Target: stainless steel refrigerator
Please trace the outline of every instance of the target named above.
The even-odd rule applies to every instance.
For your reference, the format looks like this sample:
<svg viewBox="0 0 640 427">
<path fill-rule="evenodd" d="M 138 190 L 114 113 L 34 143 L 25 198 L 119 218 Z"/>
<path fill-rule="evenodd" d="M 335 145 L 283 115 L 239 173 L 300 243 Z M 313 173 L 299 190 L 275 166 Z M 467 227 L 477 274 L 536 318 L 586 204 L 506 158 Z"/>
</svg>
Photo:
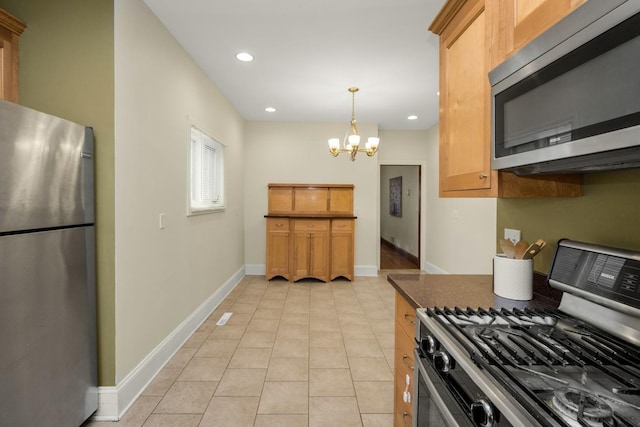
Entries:
<svg viewBox="0 0 640 427">
<path fill-rule="evenodd" d="M 97 408 L 97 368 L 95 264 L 93 132 L 92 128 L 83 126 L 5 101 L 0 101 L 0 426 L 53 426 L 57 427 L 80 426 Z"/>
</svg>

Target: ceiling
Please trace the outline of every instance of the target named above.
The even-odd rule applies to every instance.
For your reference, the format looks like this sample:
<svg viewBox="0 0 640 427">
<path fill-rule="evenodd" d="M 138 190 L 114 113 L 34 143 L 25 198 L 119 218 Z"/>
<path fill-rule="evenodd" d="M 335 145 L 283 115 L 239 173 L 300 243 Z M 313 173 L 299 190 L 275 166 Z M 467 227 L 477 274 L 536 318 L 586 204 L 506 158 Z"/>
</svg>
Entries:
<svg viewBox="0 0 640 427">
<path fill-rule="evenodd" d="M 445 0 L 329 0 L 315 1 L 293 0 L 143 0 L 246 120 L 294 122 L 348 122 L 351 117 L 351 95 L 347 89 L 353 86 L 361 88 L 355 97 L 355 117 L 360 123 L 377 123 L 382 130 L 410 130 L 427 129 L 438 121 L 438 37 L 426 30 Z M 256 58 L 251 62 L 239 62 L 234 55 L 241 51 L 249 52 Z M 407 120 L 408 115 L 418 115 L 418 120 Z M 265 107 L 274 107 L 276 112 L 266 112 Z"/>
</svg>

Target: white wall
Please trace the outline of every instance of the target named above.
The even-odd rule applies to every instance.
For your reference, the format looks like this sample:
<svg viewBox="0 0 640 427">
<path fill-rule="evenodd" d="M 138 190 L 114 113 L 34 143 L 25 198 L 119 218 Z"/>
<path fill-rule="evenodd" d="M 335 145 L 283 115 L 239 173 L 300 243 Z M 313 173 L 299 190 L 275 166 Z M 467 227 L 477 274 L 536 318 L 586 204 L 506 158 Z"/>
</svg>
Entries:
<svg viewBox="0 0 640 427">
<path fill-rule="evenodd" d="M 423 270 L 434 273 L 469 274 L 492 274 L 492 261 L 496 245 L 496 198 L 440 198 L 438 190 L 438 124 L 426 131 L 380 131 L 380 137 L 386 144 L 380 154 L 379 163 L 386 165 L 423 165 L 421 236 L 421 266 Z"/>
<path fill-rule="evenodd" d="M 438 198 L 438 176 L 439 172 L 438 161 L 438 129 L 436 125 L 427 132 L 427 184 L 426 195 L 427 199 L 426 252 L 426 257 L 430 265 L 449 273 L 470 274 L 492 274 L 492 261 L 496 246 L 496 219 L 497 211 L 495 198 Z"/>
<path fill-rule="evenodd" d="M 361 152 L 353 163 L 344 153 L 335 158 L 329 154 L 327 140 L 331 137 L 342 137 L 348 127 L 348 120 L 343 123 L 290 123 L 248 122 L 245 129 L 245 167 L 246 171 L 245 194 L 245 259 L 248 273 L 263 274 L 266 254 L 266 222 L 264 216 L 267 212 L 267 184 L 275 183 L 355 184 L 354 209 L 356 217 L 355 274 L 375 274 L 377 270 L 378 210 L 378 168 L 377 157 L 370 158 Z M 364 139 L 377 135 L 377 125 L 358 123 L 358 131 Z"/>
<path fill-rule="evenodd" d="M 393 244 L 397 247 L 417 257 L 419 253 L 419 245 L 420 237 L 418 231 L 420 199 L 419 165 L 381 165 L 380 170 L 380 234 L 381 238 Z M 390 215 L 390 178 L 402 177 L 402 200 L 401 204 L 402 212 L 400 217 Z"/>
<path fill-rule="evenodd" d="M 244 180 L 243 119 L 171 36 L 141 0 L 115 1 L 115 170 L 116 342 L 116 385 L 128 374 L 159 344 L 244 264 Z M 226 180 L 227 210 L 221 213 L 187 217 L 186 212 L 190 120 L 195 120 L 202 128 L 226 146 Z M 166 213 L 166 229 L 159 229 L 159 213 Z"/>
</svg>

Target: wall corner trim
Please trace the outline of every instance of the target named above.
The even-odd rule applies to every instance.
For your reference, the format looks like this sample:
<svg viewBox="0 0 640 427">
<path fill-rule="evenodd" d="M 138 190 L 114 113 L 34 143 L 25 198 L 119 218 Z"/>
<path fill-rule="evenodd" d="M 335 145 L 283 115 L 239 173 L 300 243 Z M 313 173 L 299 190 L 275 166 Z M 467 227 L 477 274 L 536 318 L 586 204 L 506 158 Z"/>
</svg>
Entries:
<svg viewBox="0 0 640 427">
<path fill-rule="evenodd" d="M 438 267 L 437 266 L 425 261 L 421 267 L 421 270 L 425 271 L 430 274 L 450 274 L 450 273 Z"/>
<path fill-rule="evenodd" d="M 378 275 L 378 267 L 375 265 L 356 265 L 354 268 L 354 274 L 355 276 L 359 276 L 374 277 Z"/>
<path fill-rule="evenodd" d="M 240 282 L 245 275 L 245 267 L 243 266 L 235 273 L 193 312 L 134 368 L 116 387 L 98 387 L 98 409 L 91 418 L 97 421 L 119 421 L 125 413 L 159 372 L 189 338 L 208 317 Z"/>
<path fill-rule="evenodd" d="M 246 264 L 245 267 L 246 275 L 253 276 L 265 276 L 266 272 L 266 265 L 264 264 Z"/>
</svg>

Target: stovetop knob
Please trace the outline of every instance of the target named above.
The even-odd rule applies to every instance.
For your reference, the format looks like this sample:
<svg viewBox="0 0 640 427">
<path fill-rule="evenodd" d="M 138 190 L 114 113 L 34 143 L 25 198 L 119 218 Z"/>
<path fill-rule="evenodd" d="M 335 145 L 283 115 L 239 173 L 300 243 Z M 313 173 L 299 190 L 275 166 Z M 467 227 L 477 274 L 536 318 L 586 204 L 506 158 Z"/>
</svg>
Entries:
<svg viewBox="0 0 640 427">
<path fill-rule="evenodd" d="M 476 401 L 471 404 L 471 410 L 473 421 L 477 426 L 482 427 L 494 427 L 496 424 L 496 416 L 494 408 L 492 404 L 485 399 L 481 399 Z"/>
<path fill-rule="evenodd" d="M 454 359 L 451 358 L 447 352 L 443 351 L 436 351 L 433 356 L 433 362 L 436 369 L 444 373 L 448 372 L 454 368 Z"/>
<path fill-rule="evenodd" d="M 435 351 L 439 348 L 439 344 L 437 340 L 431 335 L 427 335 L 426 338 L 422 339 L 422 347 L 425 352 L 430 355 L 435 353 Z"/>
</svg>

